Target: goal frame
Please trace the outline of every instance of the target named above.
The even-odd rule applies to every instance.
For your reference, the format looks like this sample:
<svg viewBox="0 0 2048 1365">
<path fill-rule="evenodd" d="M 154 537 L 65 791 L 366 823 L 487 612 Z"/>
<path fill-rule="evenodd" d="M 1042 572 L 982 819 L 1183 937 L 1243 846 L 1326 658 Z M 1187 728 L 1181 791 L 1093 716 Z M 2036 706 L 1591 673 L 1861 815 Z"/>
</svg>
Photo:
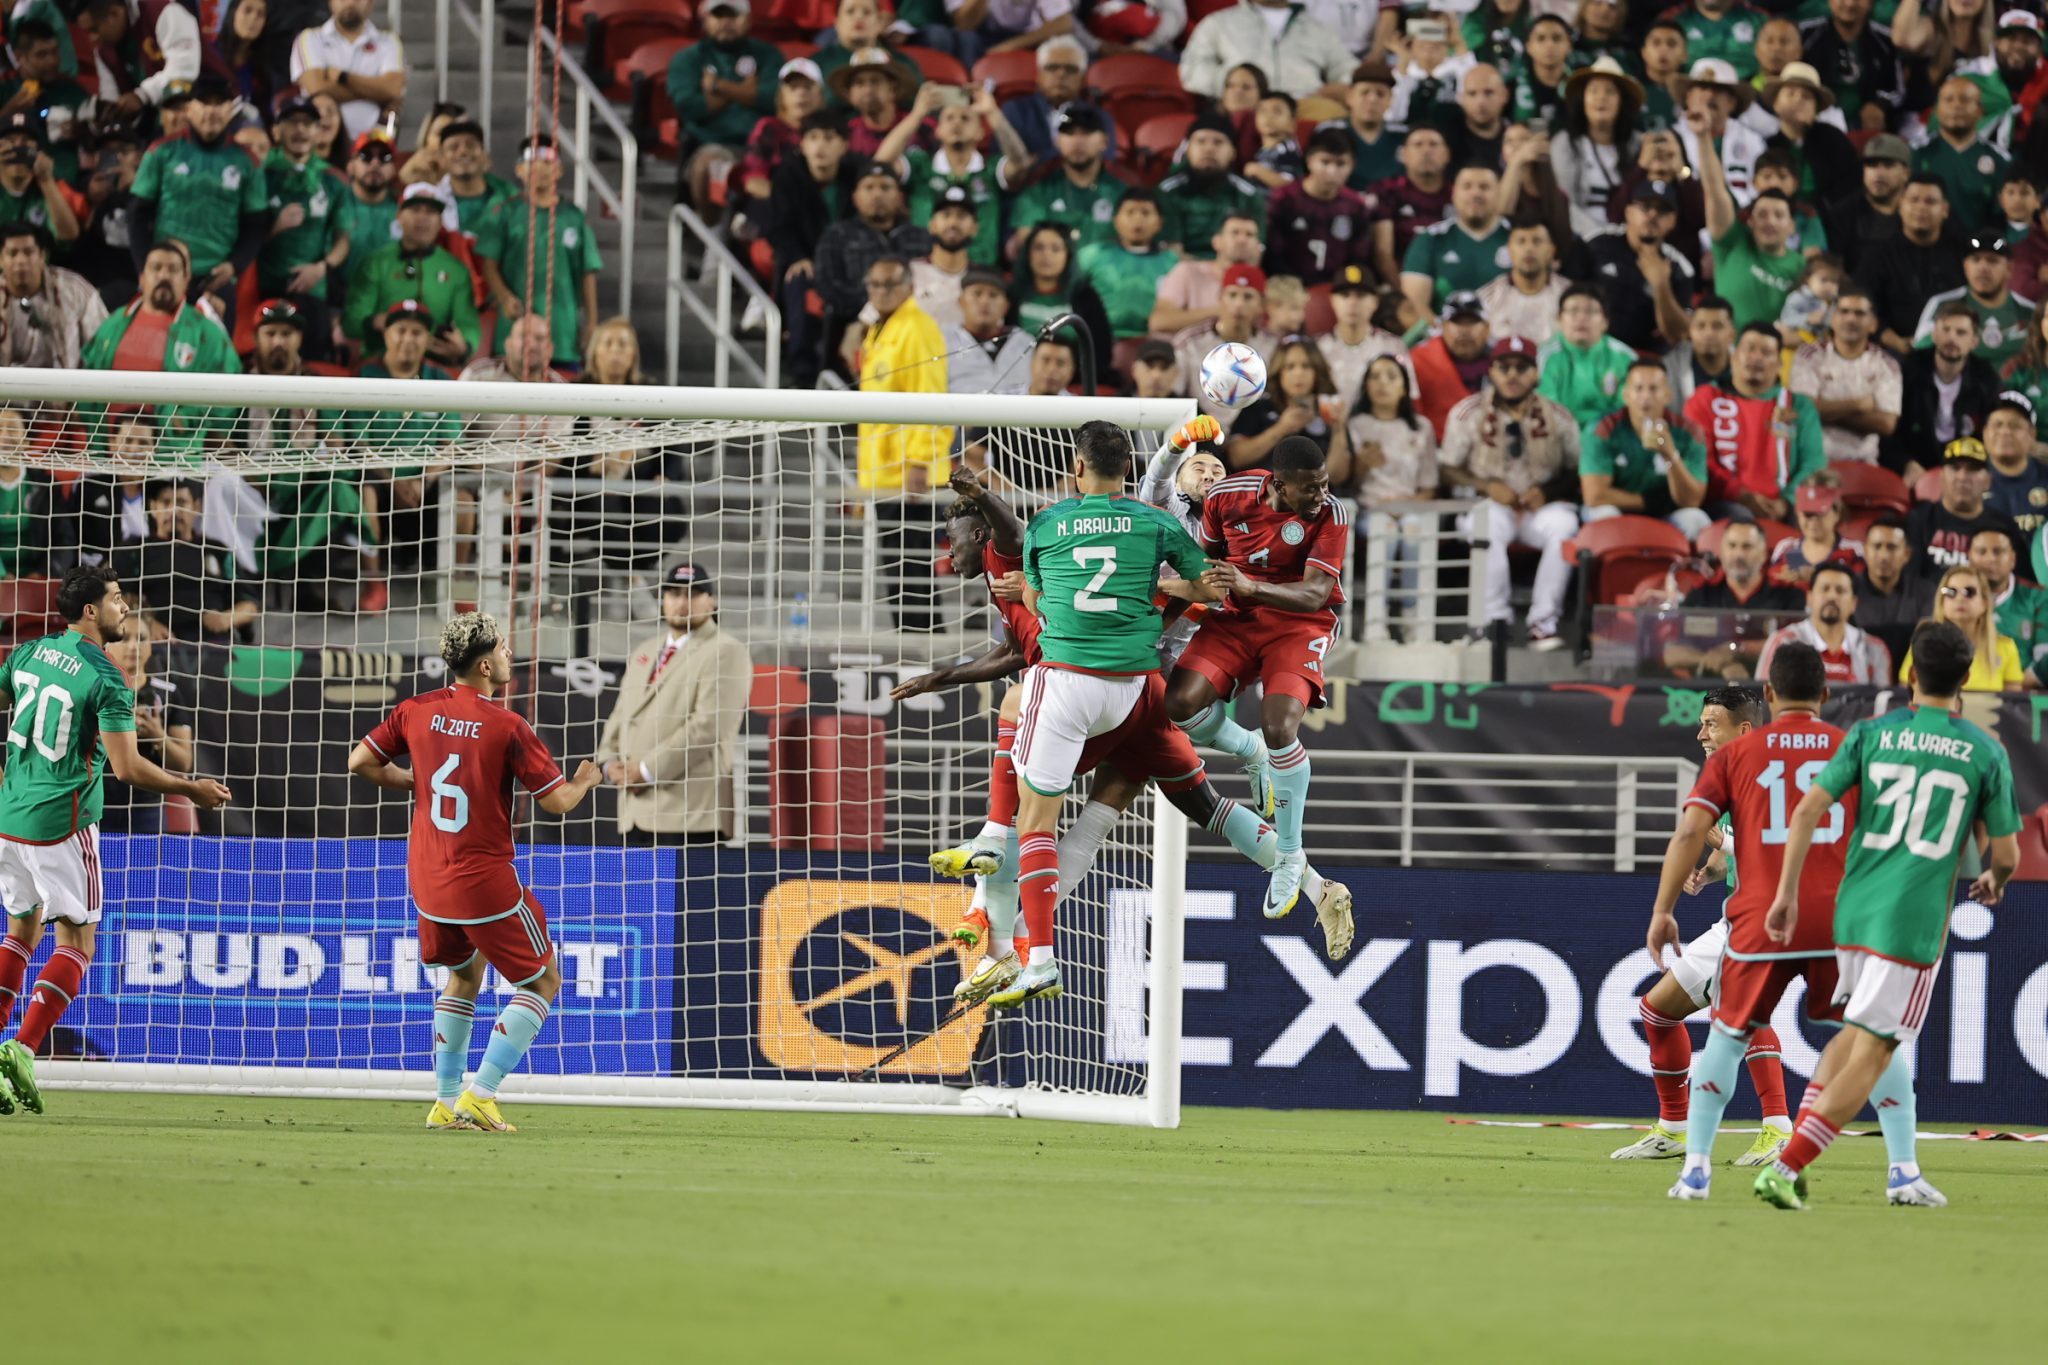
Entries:
<svg viewBox="0 0 2048 1365">
<path fill-rule="evenodd" d="M 557 418 L 596 417 L 650 421 L 724 422 L 762 427 L 880 424 L 1071 429 L 1098 419 L 1132 430 L 1167 431 L 1196 415 L 1193 400 L 730 389 L 477 382 L 460 385 L 376 379 L 0 369 L 0 403 L 162 405 L 229 408 L 424 411 Z M 517 1072 L 503 1092 L 520 1102 L 632 1107 L 685 1107 L 843 1113 L 1006 1116 L 1172 1128 L 1179 1125 L 1187 819 L 1154 788 L 1147 804 L 1151 833 L 1144 1088 L 1135 1094 L 1107 1095 L 1025 1087 L 957 1086 L 925 1081 L 740 1079 Z M 52 1060 L 38 1069 L 51 1089 L 377 1100 L 422 1100 L 431 1085 L 431 1070 L 145 1062 Z M 23 463 L 45 469 L 76 469 L 82 459 L 70 448 L 26 452 Z M 347 467 L 365 469 L 413 462 L 412 452 L 351 451 Z M 502 464 L 549 454 L 540 442 L 529 452 L 498 450 L 477 464 Z M 241 453 L 250 471 L 318 467 L 275 462 L 260 452 Z M 118 926 L 121 907 L 114 905 L 108 919 Z"/>
</svg>

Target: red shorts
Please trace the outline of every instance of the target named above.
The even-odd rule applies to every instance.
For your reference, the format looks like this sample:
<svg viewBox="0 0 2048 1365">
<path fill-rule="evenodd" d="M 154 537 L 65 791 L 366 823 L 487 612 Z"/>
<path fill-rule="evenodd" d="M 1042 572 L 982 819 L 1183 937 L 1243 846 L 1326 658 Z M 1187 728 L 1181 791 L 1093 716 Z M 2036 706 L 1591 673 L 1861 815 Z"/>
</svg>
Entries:
<svg viewBox="0 0 2048 1365">
<path fill-rule="evenodd" d="M 423 965 L 455 968 L 466 964 L 479 953 L 512 986 L 524 985 L 540 976 L 554 955 L 543 908 L 530 891 L 523 891 L 514 910 L 486 919 L 455 922 L 419 916 L 420 956 Z"/>
<path fill-rule="evenodd" d="M 1844 1008 L 1833 1001 L 1839 976 L 1834 956 L 1742 960 L 1724 953 L 1718 969 L 1714 991 L 1712 1018 L 1728 1030 L 1745 1033 L 1768 1024 L 1784 992 L 1793 980 L 1804 975 L 1807 985 L 1804 1013 L 1812 1021 L 1841 1023 Z"/>
<path fill-rule="evenodd" d="M 1258 679 L 1268 695 L 1292 695 L 1311 708 L 1319 705 L 1325 689 L 1323 664 L 1337 630 L 1337 618 L 1331 612 L 1297 613 L 1258 609 L 1247 613 L 1209 614 L 1179 659 L 1178 667 L 1193 670 L 1210 681 L 1222 698 L 1229 699 L 1244 685 Z"/>
<path fill-rule="evenodd" d="M 1086 741 L 1076 768 L 1076 776 L 1088 773 L 1104 762 L 1137 783 L 1155 782 L 1165 791 L 1175 792 L 1195 788 L 1205 777 L 1204 765 L 1186 734 L 1167 717 L 1164 678 L 1154 673 L 1127 718 L 1118 728 Z"/>
</svg>

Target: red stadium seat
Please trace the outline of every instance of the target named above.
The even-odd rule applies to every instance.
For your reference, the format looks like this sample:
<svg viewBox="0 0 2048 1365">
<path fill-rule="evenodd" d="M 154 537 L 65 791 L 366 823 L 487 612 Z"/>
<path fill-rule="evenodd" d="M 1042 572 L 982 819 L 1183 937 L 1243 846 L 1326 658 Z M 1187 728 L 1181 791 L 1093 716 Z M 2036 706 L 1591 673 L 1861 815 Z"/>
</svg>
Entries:
<svg viewBox="0 0 2048 1365">
<path fill-rule="evenodd" d="M 1918 502 L 1932 502 L 1939 501 L 1941 497 L 1941 482 L 1939 465 L 1926 470 L 1912 487 L 1913 499 Z"/>
<path fill-rule="evenodd" d="M 57 581 L 46 577 L 26 577 L 20 578 L 0 579 L 0 630 L 16 641 L 37 637 L 56 629 L 61 625 L 55 607 Z"/>
<path fill-rule="evenodd" d="M 611 72 L 612 84 L 605 93 L 613 98 L 624 98 L 627 88 L 625 78 L 612 68 L 616 64 L 641 53 L 650 43 L 678 39 L 670 51 L 689 45 L 695 34 L 695 24 L 680 7 L 652 5 L 642 0 L 592 0 L 586 11 L 585 69 L 593 73 Z"/>
<path fill-rule="evenodd" d="M 1122 338 L 1116 341 L 1112 350 L 1110 361 L 1111 368 L 1121 375 L 1128 376 L 1137 357 L 1138 350 L 1149 338 L 1141 336 Z"/>
<path fill-rule="evenodd" d="M 1111 161 L 1110 166 L 1115 175 L 1129 183 L 1155 187 L 1164 177 L 1170 167 L 1170 157 L 1141 149 L 1125 147 Z"/>
<path fill-rule="evenodd" d="M 1205 18 L 1214 13 L 1234 7 L 1238 0 L 1190 0 L 1187 6 L 1188 16 L 1187 33 L 1191 34 L 1196 26 Z"/>
<path fill-rule="evenodd" d="M 1143 53 L 1125 53 L 1106 57 L 1095 63 L 1087 72 L 1087 84 L 1103 101 L 1113 101 L 1120 94 L 1140 91 L 1181 93 L 1176 63 Z"/>
<path fill-rule="evenodd" d="M 689 39 L 669 37 L 652 40 L 621 59 L 610 72 L 614 87 L 623 91 L 628 110 L 628 123 L 645 142 L 652 135 L 657 142 L 663 121 L 676 119 L 676 113 L 666 87 L 667 72 L 676 54 L 691 44 Z M 675 155 L 675 145 L 648 149 L 670 157 Z"/>
<path fill-rule="evenodd" d="M 1008 51 L 985 55 L 975 65 L 971 73 L 976 82 L 994 81 L 994 96 L 1000 101 L 1028 95 L 1037 88 L 1037 59 L 1034 51 Z"/>
<path fill-rule="evenodd" d="M 1585 602 L 1610 604 L 1653 578 L 1661 579 L 1673 565 L 1691 556 L 1692 548 L 1683 533 L 1658 518 L 1624 515 L 1587 523 L 1565 544 L 1566 556 L 1578 561 L 1581 571 L 1581 593 Z"/>
<path fill-rule="evenodd" d="M 1899 476 L 1880 466 L 1859 461 L 1844 460 L 1831 462 L 1829 468 L 1840 478 L 1842 501 L 1848 511 L 1882 514 L 1888 512 L 1903 515 L 1909 508 L 1912 500 L 1910 491 Z"/>
<path fill-rule="evenodd" d="M 806 40 L 787 40 L 775 43 L 786 61 L 801 58 L 809 58 L 815 56 L 816 45 Z"/>
<path fill-rule="evenodd" d="M 1731 522 L 1725 518 L 1714 522 L 1700 533 L 1695 543 L 1700 552 L 1718 557 L 1723 536 Z M 1795 528 L 1785 523 L 1769 519 L 1758 519 L 1755 523 L 1764 535 L 1767 551 L 1775 547 L 1780 541 L 1799 535 Z"/>
<path fill-rule="evenodd" d="M 1139 150 L 1166 158 L 1170 162 L 1178 151 L 1195 116 L 1190 112 L 1174 111 L 1151 117 L 1133 131 L 1130 140 Z"/>
<path fill-rule="evenodd" d="M 1176 90 L 1132 90 L 1111 95 L 1103 99 L 1103 106 L 1116 124 L 1121 137 L 1127 140 L 1148 121 L 1162 115 L 1178 113 L 1194 114 L 1195 110 L 1194 98 Z"/>
<path fill-rule="evenodd" d="M 928 48 L 907 46 L 899 49 L 901 55 L 917 66 L 925 80 L 951 86 L 965 86 L 969 80 L 966 68 L 953 55 Z"/>
<path fill-rule="evenodd" d="M 1332 332 L 1336 324 L 1331 298 L 1333 286 L 1326 282 L 1309 288 L 1303 328 L 1306 334 L 1319 337 Z"/>
</svg>

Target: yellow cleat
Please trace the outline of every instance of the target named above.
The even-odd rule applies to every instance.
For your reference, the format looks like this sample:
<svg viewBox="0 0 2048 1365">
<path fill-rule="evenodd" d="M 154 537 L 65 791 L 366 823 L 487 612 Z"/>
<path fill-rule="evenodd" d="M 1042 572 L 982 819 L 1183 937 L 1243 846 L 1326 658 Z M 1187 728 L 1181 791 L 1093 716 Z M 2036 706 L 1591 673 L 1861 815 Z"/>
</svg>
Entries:
<svg viewBox="0 0 2048 1365">
<path fill-rule="evenodd" d="M 456 1115 L 468 1121 L 474 1126 L 485 1131 L 510 1133 L 518 1131 L 516 1127 L 505 1120 L 499 1109 L 495 1098 L 485 1099 L 465 1090 L 459 1098 L 454 1111 Z"/>
<path fill-rule="evenodd" d="M 476 1131 L 478 1126 L 474 1121 L 437 1099 L 430 1110 L 425 1127 L 432 1132 L 455 1131 Z"/>
<path fill-rule="evenodd" d="M 1325 879 L 1317 899 L 1318 920 L 1326 939 L 1326 957 L 1335 962 L 1346 956 L 1353 945 L 1355 934 L 1352 893 L 1344 884 Z"/>
<path fill-rule="evenodd" d="M 1760 1129 L 1752 1146 L 1735 1159 L 1733 1164 L 1740 1167 L 1760 1167 L 1775 1160 L 1789 1140 L 1791 1134 L 1788 1129 L 1780 1129 L 1765 1123 Z"/>
<path fill-rule="evenodd" d="M 938 876 L 950 878 L 964 878 L 971 875 L 993 876 L 1002 864 L 1003 849 L 971 841 L 966 844 L 938 851 L 929 856 L 928 863 Z"/>
</svg>

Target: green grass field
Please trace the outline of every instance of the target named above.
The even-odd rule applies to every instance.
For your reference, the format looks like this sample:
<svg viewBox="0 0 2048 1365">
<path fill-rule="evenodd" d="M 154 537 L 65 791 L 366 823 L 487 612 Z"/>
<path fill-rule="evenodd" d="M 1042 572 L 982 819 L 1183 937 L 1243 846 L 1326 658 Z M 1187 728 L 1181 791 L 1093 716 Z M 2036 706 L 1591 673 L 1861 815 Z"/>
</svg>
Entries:
<svg viewBox="0 0 2048 1365">
<path fill-rule="evenodd" d="M 1451 1127 L 1439 1115 L 1191 1110 L 1177 1133 L 1018 1121 L 512 1106 L 520 1135 L 425 1134 L 422 1105 L 53 1093 L 49 1116 L 0 1121 L 0 1147 L 14 1183 L 9 1231 L 10 1345 L 28 1359 L 164 1361 L 554 1359 L 837 1362 L 1076 1356 L 1168 1361 L 1686 1361 L 1747 1357 L 1804 1362 L 2040 1359 L 2042 1253 L 2048 1221 L 2048 1151 L 2022 1144 L 1929 1143 L 1922 1160 L 1954 1203 L 1945 1211 L 1887 1209 L 1877 1140 L 1844 1140 L 1816 1170 L 1817 1208 L 1794 1215 L 1757 1206 L 1740 1171 L 1722 1170 L 1712 1204 L 1679 1206 L 1661 1197 L 1676 1163 L 1610 1164 L 1615 1133 Z"/>
</svg>

